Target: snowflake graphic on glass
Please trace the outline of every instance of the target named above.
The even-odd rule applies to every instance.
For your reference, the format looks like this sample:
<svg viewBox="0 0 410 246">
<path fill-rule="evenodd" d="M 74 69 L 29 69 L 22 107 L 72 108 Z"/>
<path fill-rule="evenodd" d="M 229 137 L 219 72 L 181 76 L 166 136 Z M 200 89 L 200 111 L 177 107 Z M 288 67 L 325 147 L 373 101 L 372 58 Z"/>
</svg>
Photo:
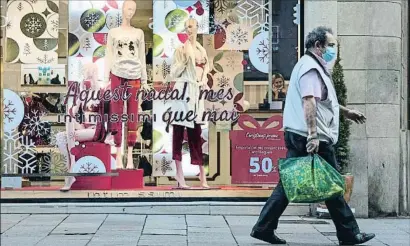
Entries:
<svg viewBox="0 0 410 246">
<path fill-rule="evenodd" d="M 9 121 L 7 122 L 11 123 L 14 119 L 14 115 L 15 116 L 17 112 L 16 113 L 16 108 L 15 108 L 13 103 L 10 99 L 6 104 L 5 99 L 3 99 L 3 107 L 4 119 Z"/>
<path fill-rule="evenodd" d="M 162 157 L 161 161 L 156 160 L 157 165 L 161 166 L 158 168 L 157 166 L 156 171 L 158 171 L 160 169 L 163 175 L 165 175 L 167 171 L 172 171 L 171 162 L 173 161 L 169 161 L 164 157 Z"/>
<path fill-rule="evenodd" d="M 261 62 L 267 63 L 268 61 L 269 51 L 268 42 L 265 40 L 261 40 L 258 47 L 256 50 L 258 56 Z"/>
</svg>

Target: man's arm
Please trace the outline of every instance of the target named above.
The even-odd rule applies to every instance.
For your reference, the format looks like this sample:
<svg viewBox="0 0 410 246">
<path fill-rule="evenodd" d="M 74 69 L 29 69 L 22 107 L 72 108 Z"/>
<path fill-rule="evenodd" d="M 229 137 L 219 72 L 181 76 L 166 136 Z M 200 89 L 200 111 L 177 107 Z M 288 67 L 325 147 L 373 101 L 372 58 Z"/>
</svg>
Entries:
<svg viewBox="0 0 410 246">
<path fill-rule="evenodd" d="M 316 100 L 314 96 L 307 96 L 303 98 L 303 106 L 306 123 L 307 124 L 309 137 L 317 138 L 317 124 L 316 119 L 317 111 L 316 104 Z"/>
<path fill-rule="evenodd" d="M 341 112 L 342 112 L 344 116 L 348 116 L 347 115 L 349 111 L 349 109 L 341 105 L 339 105 L 339 108 Z"/>
</svg>

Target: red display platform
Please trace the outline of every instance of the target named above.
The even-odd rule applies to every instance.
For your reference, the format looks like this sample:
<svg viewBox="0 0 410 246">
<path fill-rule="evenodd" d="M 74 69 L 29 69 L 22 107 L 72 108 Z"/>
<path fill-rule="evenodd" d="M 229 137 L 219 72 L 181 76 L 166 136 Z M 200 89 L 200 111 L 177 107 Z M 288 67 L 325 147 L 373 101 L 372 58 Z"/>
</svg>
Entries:
<svg viewBox="0 0 410 246">
<path fill-rule="evenodd" d="M 116 172 L 120 175 L 112 177 L 112 189 L 114 190 L 129 189 L 139 189 L 144 188 L 144 179 L 143 175 L 144 171 L 143 169 L 119 169 L 112 172 Z"/>
<path fill-rule="evenodd" d="M 110 145 L 104 143 L 96 142 L 86 142 L 79 145 L 71 149 L 71 153 L 75 156 L 76 161 L 85 156 L 93 156 L 101 160 L 104 165 L 106 174 L 111 172 L 111 166 Z M 73 190 L 111 190 L 112 186 L 112 177 L 108 176 L 77 176 L 76 181 L 71 188 Z"/>
</svg>

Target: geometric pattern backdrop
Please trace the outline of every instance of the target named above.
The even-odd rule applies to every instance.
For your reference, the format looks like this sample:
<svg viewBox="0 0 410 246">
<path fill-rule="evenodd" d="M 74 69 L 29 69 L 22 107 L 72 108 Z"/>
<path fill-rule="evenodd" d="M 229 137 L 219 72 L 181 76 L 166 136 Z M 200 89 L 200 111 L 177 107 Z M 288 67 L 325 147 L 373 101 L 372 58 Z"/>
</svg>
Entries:
<svg viewBox="0 0 410 246">
<path fill-rule="evenodd" d="M 58 63 L 58 57 L 57 53 L 58 45 L 59 15 L 59 1 L 55 0 L 32 0 L 26 1 L 12 0 L 7 3 L 7 13 L 8 19 L 6 25 L 6 57 L 5 61 L 11 63 L 21 63 L 36 64 L 40 63 L 45 64 L 54 64 Z"/>
<path fill-rule="evenodd" d="M 68 46 L 69 51 L 68 64 L 68 81 L 80 81 L 82 77 L 82 65 L 89 63 L 96 63 L 99 69 L 99 79 L 104 80 L 104 61 L 106 40 L 108 32 L 111 29 L 120 26 L 122 21 L 122 7 L 123 1 L 109 0 L 83 1 L 79 0 L 69 0 L 69 23 Z"/>
</svg>

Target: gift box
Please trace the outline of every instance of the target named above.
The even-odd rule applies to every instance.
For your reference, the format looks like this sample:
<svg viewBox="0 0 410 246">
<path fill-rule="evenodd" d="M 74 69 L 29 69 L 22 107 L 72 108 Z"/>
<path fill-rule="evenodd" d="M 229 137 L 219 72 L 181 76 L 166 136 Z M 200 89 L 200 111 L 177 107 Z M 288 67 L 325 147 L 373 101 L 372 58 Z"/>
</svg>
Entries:
<svg viewBox="0 0 410 246">
<path fill-rule="evenodd" d="M 232 184 L 277 184 L 279 180 L 278 159 L 286 157 L 287 150 L 285 146 L 284 135 L 282 128 L 282 122 L 283 120 L 281 115 L 275 115 L 266 120 L 261 124 L 255 119 L 249 115 L 243 114 L 238 120 L 238 125 L 242 130 L 234 130 L 230 132 L 231 148 L 231 156 Z"/>
<path fill-rule="evenodd" d="M 75 157 L 76 162 L 73 167 L 72 170 L 73 173 L 80 173 L 86 175 L 84 176 L 77 176 L 76 181 L 71 188 L 73 190 L 111 190 L 112 178 L 111 176 L 86 176 L 88 174 L 98 174 L 111 173 L 111 164 L 110 145 L 104 143 L 96 142 L 87 142 L 85 143 L 81 143 L 77 146 L 71 149 L 71 152 Z"/>
</svg>

